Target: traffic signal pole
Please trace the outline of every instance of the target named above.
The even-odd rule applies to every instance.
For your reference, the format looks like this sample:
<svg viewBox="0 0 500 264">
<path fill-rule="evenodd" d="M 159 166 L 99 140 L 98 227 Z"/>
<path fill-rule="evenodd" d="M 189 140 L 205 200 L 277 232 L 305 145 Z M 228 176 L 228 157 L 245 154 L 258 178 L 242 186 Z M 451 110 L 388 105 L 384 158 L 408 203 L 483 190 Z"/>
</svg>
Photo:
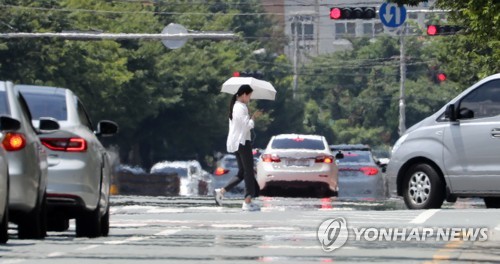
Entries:
<svg viewBox="0 0 500 264">
<path fill-rule="evenodd" d="M 294 40 L 293 60 L 293 91 L 293 99 L 296 99 L 296 93 L 298 85 L 298 58 L 299 46 L 298 48 L 299 40 L 297 24 L 298 23 L 291 23 L 295 25 L 295 29 Z M 298 16 L 294 16 L 294 21 L 296 21 Z"/>
<path fill-rule="evenodd" d="M 400 33 L 400 87 L 399 110 L 399 135 L 401 136 L 405 133 L 406 129 L 405 122 L 406 121 L 405 114 L 406 103 L 405 100 L 405 88 L 406 70 L 405 47 L 405 41 L 406 29 L 407 23 L 405 22 L 402 27 L 402 31 Z"/>
</svg>

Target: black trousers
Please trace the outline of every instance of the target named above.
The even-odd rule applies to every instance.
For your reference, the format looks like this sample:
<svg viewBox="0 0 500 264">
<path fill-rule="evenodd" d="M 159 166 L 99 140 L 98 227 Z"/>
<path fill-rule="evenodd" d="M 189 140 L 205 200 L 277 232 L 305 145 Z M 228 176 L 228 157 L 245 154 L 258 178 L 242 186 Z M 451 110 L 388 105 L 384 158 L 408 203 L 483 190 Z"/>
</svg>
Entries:
<svg viewBox="0 0 500 264">
<path fill-rule="evenodd" d="M 247 140 L 244 145 L 240 144 L 238 150 L 234 153 L 236 157 L 239 170 L 237 174 L 232 178 L 224 188 L 227 192 L 244 180 L 245 182 L 245 197 L 258 197 L 259 193 L 259 187 L 255 177 L 254 170 L 254 160 L 253 158 L 251 142 Z"/>
</svg>

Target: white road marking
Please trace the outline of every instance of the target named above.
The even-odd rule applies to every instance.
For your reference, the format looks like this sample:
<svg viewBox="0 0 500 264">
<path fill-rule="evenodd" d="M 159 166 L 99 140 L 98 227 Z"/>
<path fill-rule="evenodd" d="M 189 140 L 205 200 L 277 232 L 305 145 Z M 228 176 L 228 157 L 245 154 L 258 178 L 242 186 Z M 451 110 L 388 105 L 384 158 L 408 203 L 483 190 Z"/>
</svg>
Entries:
<svg viewBox="0 0 500 264">
<path fill-rule="evenodd" d="M 430 209 L 423 212 L 416 217 L 412 220 L 409 222 L 412 224 L 421 224 L 425 222 L 430 218 L 436 213 L 442 209 Z"/>
<path fill-rule="evenodd" d="M 253 226 L 254 225 L 240 224 L 212 224 L 211 226 L 215 228 L 252 228 Z"/>
<path fill-rule="evenodd" d="M 89 246 L 78 248 L 75 250 L 83 251 L 93 249 L 98 247 L 101 245 L 89 245 Z"/>
<path fill-rule="evenodd" d="M 152 214 L 161 213 L 182 213 L 186 210 L 182 208 L 154 208 L 147 211 L 145 212 L 148 213 Z"/>
<path fill-rule="evenodd" d="M 150 236 L 142 237 L 134 236 L 132 237 L 130 237 L 124 240 L 120 240 L 108 241 L 104 242 L 104 244 L 109 244 L 113 245 L 124 244 L 130 242 L 135 242 L 149 239 L 152 237 Z"/>
<path fill-rule="evenodd" d="M 174 234 L 180 231 L 181 230 L 176 229 L 178 230 L 165 230 L 155 234 L 154 236 L 166 236 Z"/>
<path fill-rule="evenodd" d="M 11 260 L 6 260 L 2 262 L 0 262 L 2 264 L 14 264 L 23 262 L 27 260 L 28 259 L 9 259 Z"/>
<path fill-rule="evenodd" d="M 179 229 L 167 229 L 155 234 L 152 236 L 140 236 L 142 237 L 136 236 L 130 237 L 124 240 L 105 241 L 104 244 L 116 245 L 120 244 L 124 244 L 130 242 L 134 242 L 147 240 L 152 238 L 155 236 L 166 236 L 174 234 L 180 231 Z"/>
<path fill-rule="evenodd" d="M 49 254 L 48 253 L 47 257 L 56 257 L 63 256 L 67 254 L 66 252 L 53 252 Z"/>
</svg>

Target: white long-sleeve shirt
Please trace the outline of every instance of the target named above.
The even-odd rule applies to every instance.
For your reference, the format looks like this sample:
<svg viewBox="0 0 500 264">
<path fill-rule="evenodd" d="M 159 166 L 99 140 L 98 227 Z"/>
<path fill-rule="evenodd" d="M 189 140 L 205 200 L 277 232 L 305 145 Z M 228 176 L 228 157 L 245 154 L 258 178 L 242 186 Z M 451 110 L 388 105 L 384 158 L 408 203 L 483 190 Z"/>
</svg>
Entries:
<svg viewBox="0 0 500 264">
<path fill-rule="evenodd" d="M 250 130 L 254 127 L 254 121 L 250 118 L 246 104 L 236 101 L 233 108 L 232 119 L 233 120 L 229 119 L 229 130 L 227 140 L 227 151 L 230 153 L 236 152 L 240 144 L 244 145 L 246 140 L 251 140 L 251 134 Z"/>
</svg>

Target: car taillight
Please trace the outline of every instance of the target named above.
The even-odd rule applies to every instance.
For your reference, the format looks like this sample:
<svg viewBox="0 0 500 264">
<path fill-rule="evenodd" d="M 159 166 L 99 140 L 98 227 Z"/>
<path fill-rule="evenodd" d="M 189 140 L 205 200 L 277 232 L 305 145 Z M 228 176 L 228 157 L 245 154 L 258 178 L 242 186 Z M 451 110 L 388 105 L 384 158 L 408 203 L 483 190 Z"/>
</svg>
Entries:
<svg viewBox="0 0 500 264">
<path fill-rule="evenodd" d="M 81 138 L 42 138 L 41 141 L 44 146 L 51 150 L 55 151 L 78 152 L 85 152 L 87 149 L 87 143 L 85 139 Z"/>
<path fill-rule="evenodd" d="M 320 157 L 316 157 L 315 162 L 318 163 L 329 163 L 327 164 L 333 163 L 333 157 L 329 156 L 318 156 Z"/>
<path fill-rule="evenodd" d="M 263 154 L 261 157 L 263 162 L 281 162 L 281 160 L 279 156 L 274 154 Z"/>
<path fill-rule="evenodd" d="M 361 167 L 360 170 L 361 171 L 366 175 L 369 176 L 373 176 L 378 174 L 379 170 L 377 168 L 373 167 Z"/>
<path fill-rule="evenodd" d="M 216 169 L 214 173 L 216 176 L 220 176 L 225 174 L 229 172 L 229 170 L 219 167 L 217 168 Z"/>
<path fill-rule="evenodd" d="M 5 150 L 10 151 L 16 151 L 20 150 L 24 148 L 26 144 L 26 140 L 23 134 L 17 133 L 7 133 L 4 138 L 2 144 Z"/>
</svg>

